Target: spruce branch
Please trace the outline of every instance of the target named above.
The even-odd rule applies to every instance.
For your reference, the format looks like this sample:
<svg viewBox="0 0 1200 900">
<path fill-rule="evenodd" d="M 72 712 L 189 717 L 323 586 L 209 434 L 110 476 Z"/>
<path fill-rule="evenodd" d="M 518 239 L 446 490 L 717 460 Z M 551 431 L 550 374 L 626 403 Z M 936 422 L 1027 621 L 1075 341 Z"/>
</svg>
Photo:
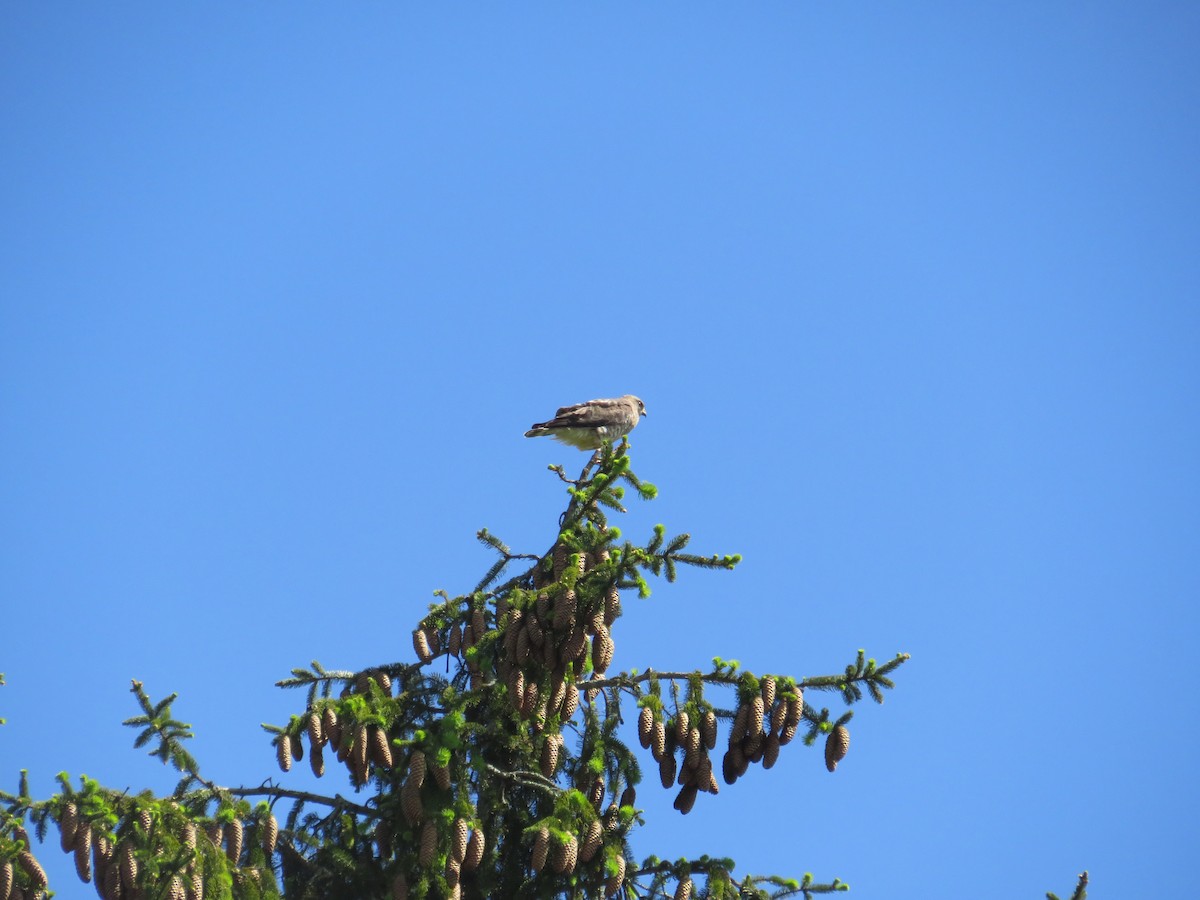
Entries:
<svg viewBox="0 0 1200 900">
<path fill-rule="evenodd" d="M 176 769 L 199 779 L 199 770 L 197 762 L 183 746 L 182 741 L 193 737 L 190 725 L 171 718 L 171 705 L 178 695 L 174 693 L 153 705 L 139 680 L 131 681 L 131 689 L 144 713 L 126 720 L 121 724 L 135 728 L 142 728 L 134 743 L 135 748 L 143 747 L 154 738 L 158 737 L 158 744 L 148 752 L 165 764 L 169 761 Z"/>
</svg>

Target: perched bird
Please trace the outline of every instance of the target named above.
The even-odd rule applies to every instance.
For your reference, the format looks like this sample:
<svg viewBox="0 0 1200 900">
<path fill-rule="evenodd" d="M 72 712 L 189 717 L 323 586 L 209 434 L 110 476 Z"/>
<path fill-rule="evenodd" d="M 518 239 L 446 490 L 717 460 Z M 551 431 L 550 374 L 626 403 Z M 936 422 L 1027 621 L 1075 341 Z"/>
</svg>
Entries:
<svg viewBox="0 0 1200 900">
<path fill-rule="evenodd" d="M 562 442 L 582 450 L 598 450 L 604 440 L 614 440 L 628 434 L 638 423 L 642 415 L 648 415 L 641 399 L 631 394 L 612 399 L 598 399 L 558 409 L 554 418 L 546 422 L 534 424 L 525 434 L 526 438 L 549 435 Z"/>
</svg>

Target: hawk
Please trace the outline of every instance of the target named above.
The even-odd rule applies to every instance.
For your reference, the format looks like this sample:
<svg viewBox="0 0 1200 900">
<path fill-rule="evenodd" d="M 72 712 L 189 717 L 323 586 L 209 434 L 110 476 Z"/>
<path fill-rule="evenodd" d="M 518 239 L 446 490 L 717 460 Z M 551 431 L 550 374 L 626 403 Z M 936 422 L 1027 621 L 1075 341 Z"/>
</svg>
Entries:
<svg viewBox="0 0 1200 900">
<path fill-rule="evenodd" d="M 647 414 L 644 404 L 638 397 L 629 394 L 613 399 L 597 399 L 575 405 L 559 408 L 554 418 L 542 423 L 534 423 L 524 437 L 550 436 L 573 447 L 583 450 L 598 450 L 604 440 L 614 440 L 627 434 L 638 424 L 640 417 Z"/>
</svg>

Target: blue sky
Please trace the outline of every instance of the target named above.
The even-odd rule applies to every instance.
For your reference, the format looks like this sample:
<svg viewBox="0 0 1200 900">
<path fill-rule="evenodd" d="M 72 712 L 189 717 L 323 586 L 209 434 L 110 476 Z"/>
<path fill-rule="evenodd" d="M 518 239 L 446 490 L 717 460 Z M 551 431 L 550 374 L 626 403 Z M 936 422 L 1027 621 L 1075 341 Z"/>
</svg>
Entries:
<svg viewBox="0 0 1200 900">
<path fill-rule="evenodd" d="M 22 766 L 42 796 L 62 769 L 119 786 L 168 788 L 171 774 L 130 746 L 131 677 L 157 697 L 176 690 L 205 774 L 223 783 L 256 783 L 277 771 L 260 722 L 284 722 L 304 701 L 271 685 L 310 658 L 345 669 L 413 657 L 408 632 L 437 589 L 468 591 L 492 560 L 472 536 L 484 525 L 521 551 L 549 546 L 564 496 L 546 464 L 581 465 L 583 455 L 520 434 L 561 404 L 634 391 L 651 412 L 633 436 L 634 469 L 661 489 L 658 501 L 631 506 L 626 534 L 690 530 L 695 551 L 744 554 L 736 573 L 688 573 L 627 608 L 615 634 L 620 668 L 707 666 L 713 655 L 796 676 L 838 672 L 861 646 L 880 659 L 912 653 L 886 705 L 859 707 L 849 758 L 829 776 L 817 750 L 794 749 L 680 819 L 667 792 L 647 784 L 637 856 L 732 855 L 742 871 L 842 877 L 859 897 L 1039 897 L 1090 869 L 1096 896 L 1190 896 L 1189 846 L 1198 846 L 1195 704 L 1187 700 L 1186 660 L 1198 637 L 1200 237 L 1200 7 L 1190 3 L 790 4 L 355 4 L 5 4 L 0 19 L 0 443 L 1 775 L 11 790 Z M 91 896 L 49 846 L 59 897 Z"/>
</svg>

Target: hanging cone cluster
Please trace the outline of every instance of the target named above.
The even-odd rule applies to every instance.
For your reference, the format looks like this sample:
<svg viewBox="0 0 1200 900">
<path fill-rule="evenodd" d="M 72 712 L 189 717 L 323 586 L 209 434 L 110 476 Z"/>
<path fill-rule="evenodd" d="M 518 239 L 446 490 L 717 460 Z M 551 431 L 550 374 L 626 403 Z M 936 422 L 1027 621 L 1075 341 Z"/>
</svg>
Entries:
<svg viewBox="0 0 1200 900">
<path fill-rule="evenodd" d="M 730 785 L 747 772 L 750 764 L 761 763 L 766 770 L 772 768 L 778 760 L 780 748 L 794 738 L 803 716 L 803 695 L 799 686 L 790 687 L 781 692 L 775 676 L 765 676 L 759 682 L 760 692 L 741 702 L 735 714 L 733 725 L 730 731 L 728 748 L 722 761 L 722 775 L 725 782 Z"/>
</svg>

